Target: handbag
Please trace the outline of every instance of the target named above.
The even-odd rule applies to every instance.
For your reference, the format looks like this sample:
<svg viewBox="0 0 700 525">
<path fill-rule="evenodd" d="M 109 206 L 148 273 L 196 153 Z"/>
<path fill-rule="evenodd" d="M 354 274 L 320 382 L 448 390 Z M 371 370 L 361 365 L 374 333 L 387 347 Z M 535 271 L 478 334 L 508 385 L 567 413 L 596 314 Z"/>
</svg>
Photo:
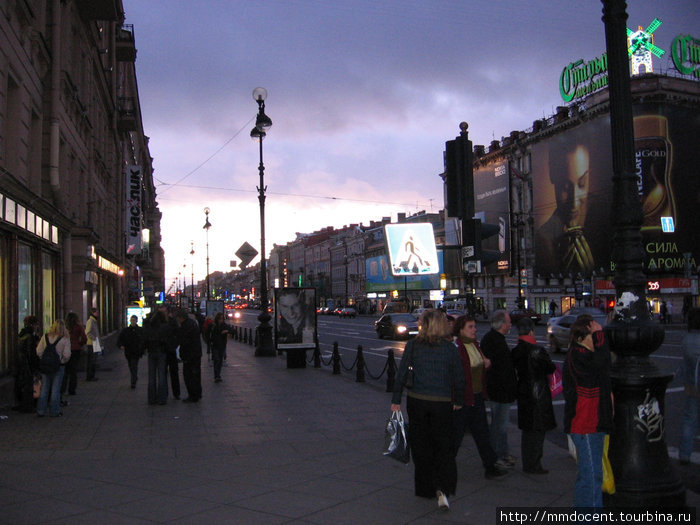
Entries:
<svg viewBox="0 0 700 525">
<path fill-rule="evenodd" d="M 562 371 L 559 365 L 555 363 L 555 371 L 548 376 L 549 382 L 549 386 L 552 398 L 559 396 L 563 391 L 562 375 Z"/>
<path fill-rule="evenodd" d="M 405 464 L 409 463 L 410 459 L 410 449 L 407 437 L 407 425 L 405 422 L 401 411 L 393 411 L 387 422 L 385 430 L 385 450 L 383 454 L 399 461 Z"/>
<path fill-rule="evenodd" d="M 603 466 L 603 470 L 602 493 L 615 494 L 616 490 L 615 481 L 610 461 L 608 455 L 610 434 L 605 434 L 602 460 Z"/>
<path fill-rule="evenodd" d="M 97 355 L 101 355 L 103 351 L 102 348 L 100 341 L 98 336 L 93 342 L 93 354 Z"/>
<path fill-rule="evenodd" d="M 33 398 L 37 400 L 40 396 L 41 389 L 42 385 L 42 382 L 41 375 L 37 374 L 35 374 L 33 378 Z"/>
</svg>

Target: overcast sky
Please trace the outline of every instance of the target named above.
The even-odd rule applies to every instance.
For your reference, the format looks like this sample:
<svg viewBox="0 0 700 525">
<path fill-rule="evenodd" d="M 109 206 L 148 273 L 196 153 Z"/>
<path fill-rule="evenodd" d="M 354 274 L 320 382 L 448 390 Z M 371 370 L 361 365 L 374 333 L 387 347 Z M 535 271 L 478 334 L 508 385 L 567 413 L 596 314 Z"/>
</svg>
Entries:
<svg viewBox="0 0 700 525">
<path fill-rule="evenodd" d="M 266 113 L 274 122 L 264 142 L 266 201 L 266 249 L 295 239 L 295 233 L 370 221 L 401 212 L 438 211 L 443 207 L 442 171 L 444 143 L 459 134 L 458 123 L 467 120 L 473 144 L 485 144 L 531 126 L 534 119 L 550 116 L 561 102 L 558 87 L 559 72 L 571 61 L 596 58 L 606 50 L 600 0 L 344 0 L 291 0 L 246 2 L 235 0 L 123 0 L 127 23 L 134 25 L 137 53 L 136 67 L 144 129 L 150 140 L 166 261 L 166 290 L 182 270 L 189 284 L 193 260 L 195 280 L 205 278 L 204 206 L 211 208 L 209 239 L 210 271 L 229 271 L 236 250 L 246 241 L 260 250 L 259 204 L 257 199 L 259 148 L 249 137 L 258 108 L 251 93 L 258 85 L 267 89 Z M 700 35 L 700 3 L 696 0 L 628 0 L 628 27 L 646 26 L 657 16 L 662 22 L 654 42 L 668 53 L 654 63 L 657 71 L 671 70 L 670 43 L 677 33 Z M 194 240 L 195 256 L 189 255 Z"/>
</svg>

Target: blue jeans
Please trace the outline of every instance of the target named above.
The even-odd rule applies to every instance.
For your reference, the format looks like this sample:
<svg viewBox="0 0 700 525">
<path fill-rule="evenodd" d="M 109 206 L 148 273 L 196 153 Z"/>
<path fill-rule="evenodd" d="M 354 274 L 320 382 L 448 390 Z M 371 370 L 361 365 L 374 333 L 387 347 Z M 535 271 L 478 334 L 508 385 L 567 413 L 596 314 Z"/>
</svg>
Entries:
<svg viewBox="0 0 700 525">
<path fill-rule="evenodd" d="M 510 409 L 513 403 L 501 403 L 493 401 L 488 401 L 488 404 L 491 409 L 491 423 L 489 429 L 492 446 L 498 458 L 500 459 L 504 458 L 510 454 L 509 450 L 507 429 L 509 421 Z"/>
<path fill-rule="evenodd" d="M 167 372 L 166 362 L 167 357 L 165 352 L 148 352 L 148 404 L 166 404 L 168 395 Z"/>
<path fill-rule="evenodd" d="M 693 449 L 693 442 L 699 426 L 700 398 L 686 395 L 684 401 L 684 407 L 682 419 L 682 424 L 679 448 L 679 460 L 689 460 Z"/>
<path fill-rule="evenodd" d="M 61 396 L 60 392 L 63 378 L 65 371 L 65 367 L 61 366 L 58 372 L 51 374 L 41 374 L 42 382 L 40 393 L 37 403 L 37 414 L 41 416 L 45 416 L 48 407 L 49 416 L 57 416 L 61 413 L 60 406 Z"/>
<path fill-rule="evenodd" d="M 592 434 L 570 434 L 576 448 L 578 470 L 575 485 L 573 508 L 603 508 L 602 491 L 602 482 L 603 478 L 602 461 L 605 433 L 594 433 Z"/>
</svg>

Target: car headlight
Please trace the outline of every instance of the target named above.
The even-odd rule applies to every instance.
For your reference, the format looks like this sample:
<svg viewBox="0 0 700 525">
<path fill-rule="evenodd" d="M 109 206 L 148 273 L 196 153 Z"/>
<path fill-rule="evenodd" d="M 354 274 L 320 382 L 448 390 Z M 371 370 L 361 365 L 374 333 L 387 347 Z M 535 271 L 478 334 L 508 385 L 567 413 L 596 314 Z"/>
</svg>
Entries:
<svg viewBox="0 0 700 525">
<path fill-rule="evenodd" d="M 234 318 L 239 319 L 241 317 L 241 313 L 237 311 L 233 314 L 233 316 Z"/>
<path fill-rule="evenodd" d="M 403 334 L 404 333 L 407 331 L 407 327 L 403 325 L 398 325 L 396 328 L 397 333 Z"/>
<path fill-rule="evenodd" d="M 548 334 L 552 334 L 552 326 L 548 324 L 546 330 Z"/>
</svg>

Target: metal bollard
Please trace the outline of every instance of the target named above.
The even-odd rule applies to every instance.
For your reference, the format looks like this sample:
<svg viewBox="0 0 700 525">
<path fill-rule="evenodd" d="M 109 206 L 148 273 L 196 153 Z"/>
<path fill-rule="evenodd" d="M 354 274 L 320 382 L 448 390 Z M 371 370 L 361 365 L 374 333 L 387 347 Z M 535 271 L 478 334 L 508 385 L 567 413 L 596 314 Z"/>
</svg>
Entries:
<svg viewBox="0 0 700 525">
<path fill-rule="evenodd" d="M 318 341 L 318 338 L 316 338 L 315 346 L 314 351 L 313 357 L 314 361 L 314 368 L 320 368 L 321 366 L 321 362 L 320 345 Z"/>
<path fill-rule="evenodd" d="M 387 375 L 387 381 L 386 392 L 393 392 L 395 382 L 396 372 L 397 369 L 393 350 L 389 348 L 388 352 Z"/>
<path fill-rule="evenodd" d="M 333 342 L 333 354 L 332 358 L 333 362 L 333 375 L 340 375 L 341 372 L 340 367 L 340 357 L 338 347 L 338 342 Z"/>
<path fill-rule="evenodd" d="M 365 383 L 365 364 L 362 345 L 358 345 L 357 352 L 357 363 L 356 378 L 356 382 Z"/>
</svg>

